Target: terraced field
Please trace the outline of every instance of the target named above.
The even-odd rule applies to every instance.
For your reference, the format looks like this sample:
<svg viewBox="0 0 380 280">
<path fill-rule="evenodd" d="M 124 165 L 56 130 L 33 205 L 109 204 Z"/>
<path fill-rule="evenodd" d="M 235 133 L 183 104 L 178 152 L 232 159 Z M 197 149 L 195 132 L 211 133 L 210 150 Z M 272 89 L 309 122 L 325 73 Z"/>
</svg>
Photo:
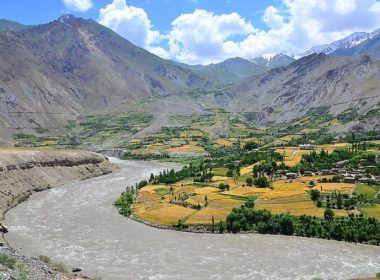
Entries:
<svg viewBox="0 0 380 280">
<path fill-rule="evenodd" d="M 310 189 L 308 186 L 311 181 L 317 182 L 318 179 L 325 178 L 331 178 L 331 176 L 319 176 L 301 177 L 295 180 L 279 180 L 273 182 L 273 188 L 261 188 L 245 186 L 245 179 L 252 169 L 252 165 L 242 169 L 242 174 L 236 182 L 233 178 L 224 177 L 227 168 L 218 168 L 214 171 L 219 176 L 214 176 L 212 182 L 199 184 L 194 183 L 190 180 L 183 181 L 172 185 L 164 185 L 148 186 L 141 189 L 139 193 L 137 201 L 134 205 L 134 215 L 140 218 L 157 224 L 172 225 L 177 224 L 179 220 L 189 225 L 204 224 L 210 224 L 214 216 L 214 222 L 224 221 L 234 207 L 239 207 L 250 198 L 255 200 L 256 208 L 261 209 L 266 209 L 276 214 L 283 213 L 287 213 L 298 216 L 304 214 L 323 218 L 324 208 L 318 208 L 315 203 L 311 201 L 309 193 Z M 356 184 L 336 183 L 320 183 L 313 188 L 318 189 L 322 187 L 323 192 L 329 193 L 337 191 L 343 193 L 352 193 Z M 340 216 L 347 216 L 350 211 L 334 209 L 335 215 Z M 228 184 L 231 188 L 227 191 L 222 191 L 218 187 L 221 183 Z M 369 209 L 366 213 L 371 213 L 378 210 L 373 210 Z"/>
</svg>

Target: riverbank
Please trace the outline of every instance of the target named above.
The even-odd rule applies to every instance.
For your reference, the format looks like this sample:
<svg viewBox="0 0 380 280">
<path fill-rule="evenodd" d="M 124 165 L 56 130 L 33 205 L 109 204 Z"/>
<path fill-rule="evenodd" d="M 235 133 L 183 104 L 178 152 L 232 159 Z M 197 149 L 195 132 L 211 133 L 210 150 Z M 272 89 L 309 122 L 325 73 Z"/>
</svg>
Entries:
<svg viewBox="0 0 380 280">
<path fill-rule="evenodd" d="M 151 162 L 124 161 L 112 159 L 122 169 L 109 175 L 68 184 L 52 190 L 33 194 L 30 199 L 9 211 L 6 215 L 6 221 L 10 230 L 6 237 L 10 244 L 25 255 L 32 256 L 46 255 L 56 262 L 64 262 L 68 268 L 80 267 L 85 275 L 103 277 L 101 279 L 124 280 L 126 275 L 131 279 L 148 279 L 159 275 L 163 279 L 204 279 L 205 275 L 217 279 L 233 279 L 239 276 L 246 279 L 311 279 L 316 276 L 325 279 L 348 279 L 360 276 L 374 276 L 380 264 L 379 247 L 313 239 L 253 234 L 196 234 L 157 229 L 135 222 L 120 215 L 112 204 L 125 188 L 149 177 L 152 172 L 157 174 L 162 170 L 171 169 L 177 165 Z M 247 258 L 255 261 L 246 262 Z"/>
<path fill-rule="evenodd" d="M 42 191 L 47 189 L 79 180 L 82 180 L 103 175 L 110 173 L 118 167 L 109 162 L 108 158 L 102 155 L 91 152 L 75 150 L 56 150 L 5 148 L 7 149 L 0 149 L 0 219 L 3 219 L 4 215 L 7 210 L 24 201 L 34 192 Z"/>
<path fill-rule="evenodd" d="M 96 153 L 76 150 L 27 149 L 17 148 L 5 148 L 0 150 L 0 220 L 3 220 L 5 212 L 28 199 L 32 193 L 46 190 L 54 187 L 72 182 L 83 180 L 111 173 L 119 167 L 110 163 L 107 157 Z M 24 256 L 12 248 L 4 247 L 0 247 L 0 254 L 6 259 L 10 259 L 15 262 L 14 267 L 8 267 L 0 263 L 0 273 L 1 279 L 18 279 L 22 273 L 28 275 L 28 279 L 83 279 L 76 276 L 63 273 L 57 271 L 46 264 L 36 259 Z M 7 227 L 1 223 L 0 230 L 2 233 L 0 240 L 1 245 L 6 244 L 3 234 L 8 231 Z"/>
</svg>

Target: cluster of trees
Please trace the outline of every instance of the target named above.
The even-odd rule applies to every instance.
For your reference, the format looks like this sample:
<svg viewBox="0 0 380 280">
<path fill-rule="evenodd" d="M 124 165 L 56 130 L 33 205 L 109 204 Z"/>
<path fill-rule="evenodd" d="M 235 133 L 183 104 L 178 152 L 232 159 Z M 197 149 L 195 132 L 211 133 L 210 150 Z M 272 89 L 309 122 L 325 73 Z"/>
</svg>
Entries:
<svg viewBox="0 0 380 280">
<path fill-rule="evenodd" d="M 168 170 L 164 170 L 157 175 L 151 174 L 149 182 L 153 184 L 173 184 L 182 180 L 199 176 L 199 181 L 204 180 L 212 178 L 212 174 L 202 161 L 199 165 L 195 165 L 191 163 L 187 166 L 183 167 L 180 171 L 175 171 L 174 169 Z"/>
<path fill-rule="evenodd" d="M 331 169 L 334 163 L 345 160 L 347 161 L 346 166 L 349 168 L 357 168 L 361 165 L 366 166 L 375 166 L 374 170 L 368 170 L 376 173 L 377 169 L 380 173 L 380 164 L 376 160 L 376 155 L 373 153 L 365 151 L 350 150 L 342 149 L 337 149 L 330 153 L 322 149 L 320 153 L 314 151 L 309 154 L 303 155 L 300 164 L 295 168 L 304 171 L 318 171 L 324 169 Z"/>
<path fill-rule="evenodd" d="M 326 209 L 327 208 L 333 208 L 342 209 L 344 208 L 348 210 L 351 209 L 351 210 L 356 208 L 355 207 L 358 202 L 357 198 L 351 197 L 347 194 L 343 194 L 334 192 L 330 194 L 326 195 L 321 195 L 321 191 L 314 189 L 313 188 L 310 192 L 310 196 L 313 201 L 316 201 L 317 205 L 317 207 L 322 207 L 323 203 L 322 202 L 322 198 L 325 202 Z"/>
<path fill-rule="evenodd" d="M 322 149 L 319 154 L 315 151 L 313 151 L 309 154 L 304 154 L 298 167 L 300 169 L 307 171 L 317 171 L 325 169 L 331 169 L 334 163 L 345 160 L 348 160 L 352 158 L 355 153 L 344 149 L 337 149 L 330 153 Z"/>
<path fill-rule="evenodd" d="M 242 231 L 250 231 L 262 233 L 292 235 L 327 239 L 342 240 L 352 242 L 358 242 L 363 243 L 368 242 L 376 245 L 380 245 L 380 223 L 374 218 L 353 217 L 353 215 L 349 217 L 334 217 L 334 212 L 330 209 L 326 209 L 324 215 L 323 219 L 305 215 L 298 217 L 291 216 L 287 214 L 273 215 L 269 210 L 256 210 L 252 207 L 243 206 L 239 208 L 234 208 L 227 218 L 226 224 L 226 228 L 228 232 L 236 233 Z"/>
<path fill-rule="evenodd" d="M 126 216 L 130 216 L 132 213 L 132 206 L 136 192 L 136 191 L 134 188 L 128 187 L 115 202 L 115 206 L 119 209 L 119 213 L 122 215 Z"/>
</svg>

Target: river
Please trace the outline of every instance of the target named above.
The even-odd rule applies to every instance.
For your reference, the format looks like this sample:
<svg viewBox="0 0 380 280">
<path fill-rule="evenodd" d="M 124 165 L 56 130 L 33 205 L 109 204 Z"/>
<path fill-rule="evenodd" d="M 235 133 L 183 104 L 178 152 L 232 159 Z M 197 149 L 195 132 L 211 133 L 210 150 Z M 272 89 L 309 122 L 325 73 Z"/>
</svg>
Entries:
<svg viewBox="0 0 380 280">
<path fill-rule="evenodd" d="M 120 171 L 105 176 L 69 184 L 38 193 L 33 194 L 30 199 L 7 212 L 4 223 L 10 227 L 6 239 L 12 247 L 29 256 L 47 255 L 56 261 L 64 262 L 68 268 L 80 267 L 85 275 L 102 277 L 103 280 L 134 279 L 262 279 L 311 279 L 316 276 L 325 279 L 347 279 L 360 276 L 373 276 L 380 271 L 380 247 L 353 244 L 341 242 L 293 237 L 251 234 L 234 235 L 230 234 L 218 235 L 186 233 L 153 228 L 128 219 L 118 214 L 112 203 L 126 186 L 148 177 L 152 173 L 175 165 L 162 163 L 113 160 L 122 167 Z"/>
</svg>

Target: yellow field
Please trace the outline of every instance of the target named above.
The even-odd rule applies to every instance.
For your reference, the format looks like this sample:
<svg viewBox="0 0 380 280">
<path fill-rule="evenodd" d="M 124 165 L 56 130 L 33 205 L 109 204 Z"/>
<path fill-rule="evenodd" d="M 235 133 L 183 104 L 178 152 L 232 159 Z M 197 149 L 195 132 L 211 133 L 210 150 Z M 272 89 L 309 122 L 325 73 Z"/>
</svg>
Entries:
<svg viewBox="0 0 380 280">
<path fill-rule="evenodd" d="M 233 208 L 226 208 L 214 209 L 208 208 L 204 208 L 189 217 L 186 223 L 191 224 L 211 224 L 212 222 L 212 216 L 214 216 L 214 220 L 216 224 L 217 223 L 222 220 L 224 221 L 226 218 L 230 213 L 232 209 Z"/>
<path fill-rule="evenodd" d="M 219 189 L 215 187 L 202 187 L 204 188 L 199 188 L 195 189 L 195 193 L 200 194 L 207 195 L 205 194 L 215 193 L 219 192 Z"/>
<path fill-rule="evenodd" d="M 266 209 L 270 211 L 274 214 L 288 213 L 291 215 L 299 216 L 303 214 L 319 217 L 323 217 L 325 209 L 316 207 L 312 201 L 298 201 L 300 202 L 278 203 L 266 203 L 264 204 L 256 203 L 256 208 L 261 209 Z M 347 216 L 348 212 L 345 210 L 334 209 L 335 216 Z"/>
<path fill-rule="evenodd" d="M 303 214 L 305 214 L 318 217 L 323 217 L 324 211 L 324 210 L 325 209 L 316 207 L 312 201 L 301 201 L 301 202 L 279 203 L 275 203 L 269 204 L 271 203 L 262 204 L 256 203 L 256 208 L 261 209 L 266 209 L 270 211 L 274 214 L 288 213 L 292 215 L 296 215 L 299 216 Z"/>
<path fill-rule="evenodd" d="M 203 147 L 199 146 L 197 146 L 194 144 L 187 144 L 189 145 L 185 145 L 178 147 L 172 147 L 168 149 L 167 150 L 168 153 L 188 152 L 192 153 L 201 154 L 206 153 L 206 152 Z"/>
<path fill-rule="evenodd" d="M 308 189 L 306 186 L 306 182 L 298 179 L 296 179 L 291 182 L 292 183 L 287 183 L 287 181 L 285 180 L 281 180 L 273 182 L 273 186 L 274 190 L 287 191 L 293 191 L 302 190 L 306 192 Z"/>
<path fill-rule="evenodd" d="M 193 180 L 185 180 L 169 186 L 163 185 L 147 186 L 141 189 L 134 207 L 135 215 L 143 219 L 159 224 L 175 224 L 180 220 L 188 224 L 210 224 L 213 215 L 215 222 L 225 220 L 233 207 L 239 207 L 245 202 L 244 197 L 255 197 L 256 208 L 261 209 L 269 209 L 273 214 L 284 213 L 289 213 L 292 215 L 300 215 L 305 214 L 319 217 L 323 217 L 324 212 L 324 208 L 318 208 L 310 198 L 308 185 L 311 180 L 317 184 L 315 188 L 324 192 L 331 192 L 352 193 L 356 184 L 336 183 L 317 183 L 317 180 L 323 178 L 331 178 L 331 176 L 318 176 L 302 177 L 291 181 L 285 180 L 273 181 L 273 189 L 242 186 L 245 182 L 246 175 L 243 175 L 238 178 L 238 186 L 236 186 L 233 178 L 229 178 L 225 176 L 214 176 L 213 181 L 207 186 L 194 185 Z M 222 192 L 218 187 L 220 183 L 229 184 L 231 188 L 230 191 Z M 378 215 L 379 209 L 371 208 L 366 208 L 363 212 L 369 213 Z M 336 216 L 346 216 L 348 211 L 342 210 L 334 210 Z M 246 173 L 250 174 L 253 166 L 249 166 L 241 169 L 242 173 Z M 179 196 L 184 197 L 182 196 L 187 195 L 184 206 L 181 206 Z M 201 206 L 201 210 L 196 210 L 191 207 Z M 206 195 L 208 204 L 206 205 Z M 225 171 L 221 169 L 216 171 Z"/>
<path fill-rule="evenodd" d="M 224 192 L 224 194 L 239 196 L 259 196 L 264 195 L 262 194 L 272 191 L 268 188 L 262 188 L 244 187 L 237 187 L 239 188 L 235 188 L 232 190 Z"/>
<path fill-rule="evenodd" d="M 175 205 L 164 203 L 150 207 L 143 207 L 145 206 L 137 203 L 134 207 L 134 215 L 145 220 L 152 221 L 156 223 L 165 225 L 176 224 L 180 220 L 184 221 L 188 217 L 196 212 L 196 210 Z"/>
<path fill-rule="evenodd" d="M 360 208 L 360 212 L 361 211 L 368 217 L 374 217 L 380 220 L 380 204 L 378 204 L 373 207 L 369 208 Z"/>
<path fill-rule="evenodd" d="M 261 197 L 261 199 L 268 200 L 272 200 L 284 198 L 288 198 L 296 196 L 300 196 L 304 194 L 305 194 L 305 190 L 291 191 L 278 191 L 272 190 L 272 191 L 264 193 Z"/>
<path fill-rule="evenodd" d="M 333 191 L 344 193 L 351 194 L 353 191 L 355 187 L 355 184 L 343 183 L 317 183 L 317 185 L 313 188 L 323 192 L 335 192 Z"/>
<path fill-rule="evenodd" d="M 234 143 L 235 142 L 229 139 L 219 139 L 215 141 L 214 146 L 217 147 L 228 147 L 233 146 Z"/>
<path fill-rule="evenodd" d="M 241 169 L 240 171 L 242 175 L 252 174 L 253 170 L 253 166 L 255 165 L 250 165 L 242 168 Z"/>
</svg>

